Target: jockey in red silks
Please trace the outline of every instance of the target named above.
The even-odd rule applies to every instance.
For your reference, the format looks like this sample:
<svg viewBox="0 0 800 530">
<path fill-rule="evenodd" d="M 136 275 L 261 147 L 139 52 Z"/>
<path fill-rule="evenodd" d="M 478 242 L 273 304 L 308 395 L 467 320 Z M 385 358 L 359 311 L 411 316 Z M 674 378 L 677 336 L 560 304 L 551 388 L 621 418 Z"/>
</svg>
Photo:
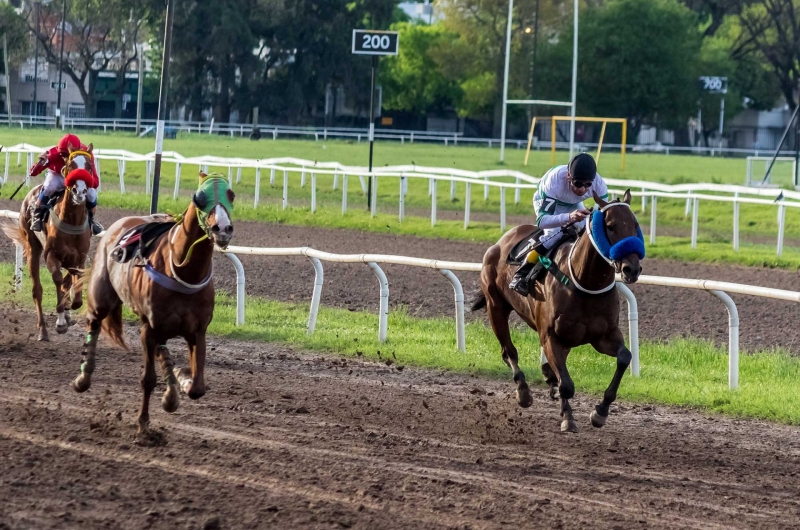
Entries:
<svg viewBox="0 0 800 530">
<path fill-rule="evenodd" d="M 43 217 L 48 208 L 49 202 L 53 195 L 65 189 L 65 178 L 62 173 L 69 155 L 69 148 L 86 151 L 88 147 L 82 143 L 75 134 L 66 134 L 57 145 L 39 156 L 38 162 L 30 169 L 29 176 L 36 176 L 46 170 L 46 175 L 42 190 L 36 202 L 31 224 L 31 230 L 36 231 L 43 231 Z M 93 159 L 92 161 L 91 173 L 93 177 L 93 182 L 87 184 L 86 205 L 92 232 L 96 235 L 103 231 L 103 227 L 94 218 L 97 201 L 97 188 L 99 184 L 99 177 Z"/>
</svg>

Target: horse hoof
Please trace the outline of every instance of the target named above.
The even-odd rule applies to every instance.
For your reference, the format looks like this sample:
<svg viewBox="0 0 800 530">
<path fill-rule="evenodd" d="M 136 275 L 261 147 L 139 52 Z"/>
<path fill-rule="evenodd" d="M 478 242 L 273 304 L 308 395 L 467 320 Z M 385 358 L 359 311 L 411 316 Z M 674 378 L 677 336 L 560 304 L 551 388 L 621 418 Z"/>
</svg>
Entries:
<svg viewBox="0 0 800 530">
<path fill-rule="evenodd" d="M 600 415 L 596 410 L 591 412 L 590 418 L 592 426 L 596 428 L 600 428 L 604 426 L 608 417 Z"/>
<path fill-rule="evenodd" d="M 162 398 L 162 407 L 165 412 L 170 413 L 174 413 L 178 409 L 180 401 L 179 395 L 179 391 L 177 386 L 169 386 L 165 392 Z"/>
<path fill-rule="evenodd" d="M 48 342 L 50 341 L 48 333 L 46 331 L 42 330 L 43 331 L 40 331 L 38 335 L 37 340 L 41 342 Z"/>
<path fill-rule="evenodd" d="M 516 392 L 516 397 L 520 406 L 523 408 L 527 408 L 531 406 L 533 402 L 532 395 L 529 388 L 526 384 L 522 389 L 518 388 Z"/>
<path fill-rule="evenodd" d="M 561 432 L 568 432 L 577 433 L 579 432 L 577 424 L 574 420 L 564 419 L 561 424 Z"/>
<path fill-rule="evenodd" d="M 68 331 L 69 327 L 69 324 L 62 325 L 64 326 L 58 325 L 56 326 L 56 330 L 58 334 L 64 334 Z"/>
<path fill-rule="evenodd" d="M 556 400 L 560 399 L 560 396 L 559 391 L 557 386 L 551 386 L 550 389 L 549 393 L 550 397 L 552 400 Z"/>
<path fill-rule="evenodd" d="M 78 393 L 82 393 L 86 391 L 90 388 L 91 382 L 90 377 L 85 374 L 81 374 L 74 379 L 72 385 L 73 389 Z"/>
</svg>

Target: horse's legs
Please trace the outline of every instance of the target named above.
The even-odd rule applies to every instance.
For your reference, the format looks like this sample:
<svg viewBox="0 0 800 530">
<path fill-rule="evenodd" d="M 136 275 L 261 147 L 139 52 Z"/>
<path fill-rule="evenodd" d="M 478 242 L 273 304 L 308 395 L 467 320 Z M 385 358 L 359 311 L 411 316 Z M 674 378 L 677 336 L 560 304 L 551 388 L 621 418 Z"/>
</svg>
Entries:
<svg viewBox="0 0 800 530">
<path fill-rule="evenodd" d="M 512 310 L 511 306 L 505 301 L 495 289 L 490 288 L 490 296 L 486 296 L 487 304 L 487 312 L 491 326 L 501 346 L 502 357 L 505 363 L 512 369 L 514 381 L 517 385 L 516 395 L 519 405 L 526 408 L 531 406 L 533 401 L 530 389 L 526 382 L 525 376 L 518 364 L 518 351 L 512 343 L 508 320 Z"/>
<path fill-rule="evenodd" d="M 139 434 L 148 434 L 149 430 L 149 405 L 150 397 L 157 383 L 157 378 L 155 370 L 155 363 L 154 359 L 157 346 L 157 342 L 155 334 L 149 324 L 145 323 L 141 329 L 141 339 L 143 350 L 143 370 L 141 384 L 143 394 L 143 398 L 138 420 L 139 428 L 138 430 Z"/>
<path fill-rule="evenodd" d="M 72 386 L 74 390 L 81 393 L 87 391 L 91 385 L 91 376 L 95 368 L 96 345 L 101 331 L 102 318 L 93 318 L 90 316 L 88 320 L 89 328 L 84 346 L 80 368 L 80 373 L 73 381 Z"/>
<path fill-rule="evenodd" d="M 70 285 L 72 302 L 70 309 L 73 310 L 77 310 L 81 308 L 83 304 L 83 289 L 81 277 L 82 272 L 71 272 L 70 275 L 71 281 Z"/>
<path fill-rule="evenodd" d="M 542 343 L 548 363 L 558 380 L 558 389 L 561 399 L 561 413 L 562 419 L 561 430 L 565 432 L 578 432 L 578 428 L 573 416 L 573 412 L 568 400 L 575 396 L 574 384 L 568 372 L 566 364 L 567 357 L 569 353 L 569 349 L 560 344 L 553 337 L 542 337 Z"/>
<path fill-rule="evenodd" d="M 165 384 L 167 388 L 162 398 L 162 406 L 165 411 L 169 413 L 173 413 L 178 409 L 179 403 L 179 390 L 178 381 L 174 373 L 174 362 L 170 355 L 169 351 L 165 345 L 161 345 L 157 347 L 156 354 L 159 360 Z"/>
<path fill-rule="evenodd" d="M 555 400 L 560 398 L 559 397 L 558 378 L 556 374 L 550 366 L 549 362 L 542 365 L 541 368 L 546 384 L 550 387 L 550 392 L 549 392 L 551 399 Z"/>
<path fill-rule="evenodd" d="M 90 279 L 91 285 L 87 295 L 87 334 L 83 352 L 79 375 L 73 382 L 73 389 L 79 392 L 84 392 L 90 388 L 91 382 L 91 376 L 95 368 L 96 347 L 101 331 L 101 323 L 116 311 L 117 318 L 121 318 L 121 301 L 111 285 L 107 272 L 102 268 L 97 268 Z"/>
<path fill-rule="evenodd" d="M 602 427 L 606 422 L 609 412 L 609 407 L 616 399 L 617 392 L 623 376 L 631 361 L 632 355 L 625 345 L 621 331 L 617 328 L 607 337 L 591 344 L 599 352 L 616 358 L 617 362 L 616 369 L 610 384 L 604 393 L 603 401 L 595 407 L 595 411 L 591 412 L 591 422 L 594 427 Z"/>
<path fill-rule="evenodd" d="M 36 307 L 38 336 L 37 340 L 42 341 L 49 341 L 49 336 L 47 331 L 42 309 L 42 296 L 43 292 L 40 275 L 40 264 L 42 248 L 36 236 L 30 235 L 28 239 L 30 250 L 27 261 L 32 281 L 32 296 Z"/>
<path fill-rule="evenodd" d="M 204 380 L 204 368 L 206 352 L 206 339 L 205 330 L 185 337 L 189 352 L 189 366 L 178 370 L 176 374 L 181 388 L 191 399 L 195 400 L 200 398 L 205 394 L 206 390 Z"/>
<path fill-rule="evenodd" d="M 65 314 L 66 298 L 63 288 L 64 279 L 61 268 L 63 264 L 50 252 L 46 258 L 46 264 L 56 288 L 57 302 L 57 320 L 56 331 L 60 334 L 66 333 L 69 327 Z"/>
</svg>

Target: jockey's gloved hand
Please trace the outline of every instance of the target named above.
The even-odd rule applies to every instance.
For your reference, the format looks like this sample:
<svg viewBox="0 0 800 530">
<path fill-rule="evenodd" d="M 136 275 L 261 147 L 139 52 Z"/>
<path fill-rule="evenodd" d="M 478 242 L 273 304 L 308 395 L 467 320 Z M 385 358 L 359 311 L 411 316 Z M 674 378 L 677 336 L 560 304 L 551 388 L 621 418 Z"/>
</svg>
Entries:
<svg viewBox="0 0 800 530">
<path fill-rule="evenodd" d="M 577 223 L 581 222 L 586 219 L 586 218 L 591 212 L 585 209 L 580 210 L 576 210 L 570 213 L 569 218 L 570 223 Z"/>
</svg>

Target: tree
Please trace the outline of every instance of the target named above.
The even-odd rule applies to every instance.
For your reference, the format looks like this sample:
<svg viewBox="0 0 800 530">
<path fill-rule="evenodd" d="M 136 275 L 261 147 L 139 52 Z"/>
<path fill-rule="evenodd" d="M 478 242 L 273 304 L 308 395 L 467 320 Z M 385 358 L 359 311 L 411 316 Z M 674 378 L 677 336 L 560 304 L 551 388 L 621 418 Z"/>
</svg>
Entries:
<svg viewBox="0 0 800 530">
<path fill-rule="evenodd" d="M 704 37 L 713 37 L 717 31 L 721 28 L 726 18 L 732 15 L 739 15 L 742 11 L 745 5 L 752 4 L 755 0 L 683 0 L 683 3 L 698 14 L 701 20 L 705 21 Z"/>
<path fill-rule="evenodd" d="M 5 36 L 8 47 L 9 62 L 15 66 L 25 59 L 30 49 L 27 26 L 24 19 L 16 13 L 16 10 L 10 4 L 4 3 L 0 3 L 0 49 L 2 42 L 2 37 Z M 2 60 L 0 57 L 0 68 L 2 68 Z"/>
<path fill-rule="evenodd" d="M 459 80 L 464 94 L 458 114 L 479 117 L 491 115 L 495 137 L 499 136 L 503 106 L 503 81 L 505 66 L 506 27 L 508 22 L 508 0 L 442 0 L 437 4 L 445 15 L 443 23 L 447 29 L 459 34 L 460 38 L 445 49 L 438 52 L 445 60 L 440 61 L 450 76 Z M 527 95 L 526 89 L 530 63 L 527 57 L 528 46 L 524 40 L 532 37 L 523 31 L 535 21 L 536 0 L 515 0 L 512 25 L 512 43 L 509 94 Z M 540 0 L 539 32 L 546 35 L 567 13 L 572 11 L 572 2 L 564 0 Z"/>
<path fill-rule="evenodd" d="M 391 29 L 399 32 L 400 51 L 399 55 L 385 58 L 381 63 L 380 80 L 384 91 L 383 106 L 388 109 L 422 113 L 451 107 L 459 101 L 461 96 L 461 89 L 457 81 L 444 75 L 440 63 L 434 58 L 435 50 L 447 42 L 452 42 L 459 37 L 439 24 L 430 25 L 417 23 L 402 22 L 392 25 Z"/>
<path fill-rule="evenodd" d="M 687 118 L 696 109 L 697 95 L 695 90 L 701 41 L 701 36 L 696 15 L 676 0 L 611 0 L 599 8 L 587 9 L 583 15 L 579 45 L 578 110 L 601 116 L 620 116 L 628 119 L 632 137 L 636 137 L 643 124 L 650 123 L 675 128 L 684 126 Z"/>
<path fill-rule="evenodd" d="M 742 31 L 733 48 L 733 58 L 740 59 L 750 57 L 766 62 L 770 67 L 779 84 L 781 92 L 792 110 L 798 105 L 796 94 L 800 77 L 800 7 L 792 0 L 761 0 L 744 9 L 738 19 Z"/>
<path fill-rule="evenodd" d="M 130 3 L 125 0 L 68 0 L 64 54 L 62 70 L 74 83 L 81 93 L 88 116 L 95 116 L 97 100 L 111 93 L 117 93 L 121 99 L 126 70 L 138 58 L 136 45 L 147 14 L 150 0 Z M 48 4 L 28 4 L 24 13 L 28 28 L 39 42 L 48 61 L 58 65 L 60 46 L 61 3 L 52 2 Z M 97 90 L 99 72 L 113 70 L 117 71 L 116 82 L 112 88 L 101 92 Z M 40 10 L 37 23 L 37 5 Z"/>
</svg>

